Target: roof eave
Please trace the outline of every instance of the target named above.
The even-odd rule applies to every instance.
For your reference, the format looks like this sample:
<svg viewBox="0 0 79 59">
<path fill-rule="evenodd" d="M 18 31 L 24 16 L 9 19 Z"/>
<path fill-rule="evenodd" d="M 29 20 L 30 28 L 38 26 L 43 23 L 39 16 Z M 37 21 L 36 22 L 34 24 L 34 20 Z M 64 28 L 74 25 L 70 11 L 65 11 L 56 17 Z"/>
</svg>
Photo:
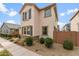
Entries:
<svg viewBox="0 0 79 59">
<path fill-rule="evenodd" d="M 75 14 L 75 15 L 72 16 L 70 20 L 71 22 L 72 20 L 79 12 L 78 10 Z"/>
<path fill-rule="evenodd" d="M 54 3 L 43 8 L 39 8 L 33 3 L 25 3 L 21 9 L 19 13 L 21 13 L 24 8 L 27 4 L 29 4 L 33 5 L 40 11 L 53 6 L 56 6 L 56 3 Z"/>
</svg>

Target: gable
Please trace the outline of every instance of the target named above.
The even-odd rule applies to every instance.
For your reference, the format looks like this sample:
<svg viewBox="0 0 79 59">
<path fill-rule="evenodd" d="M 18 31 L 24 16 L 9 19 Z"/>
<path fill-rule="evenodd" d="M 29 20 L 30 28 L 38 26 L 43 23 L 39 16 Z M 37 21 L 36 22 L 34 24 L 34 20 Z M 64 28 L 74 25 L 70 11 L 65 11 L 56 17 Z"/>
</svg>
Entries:
<svg viewBox="0 0 79 59">
<path fill-rule="evenodd" d="M 20 13 L 21 13 L 28 10 L 28 9 L 32 8 L 33 9 L 34 8 L 39 9 L 33 4 L 28 3 L 30 4 L 25 3 L 27 4 L 24 4 L 24 5 L 20 11 Z"/>
<path fill-rule="evenodd" d="M 1 27 L 1 29 L 5 27 L 9 27 L 4 23 L 3 24 Z"/>
<path fill-rule="evenodd" d="M 3 24 L 1 28 L 1 32 L 4 33 L 6 33 L 7 30 L 10 31 L 10 28 L 7 28 L 9 27 L 5 24 Z"/>
<path fill-rule="evenodd" d="M 56 3 L 54 3 L 44 7 L 45 8 L 39 8 L 33 3 L 25 3 L 21 9 L 19 13 L 20 13 L 24 10 L 26 6 L 33 6 L 38 10 L 40 11 L 51 7 L 54 6 L 56 6 Z"/>
</svg>

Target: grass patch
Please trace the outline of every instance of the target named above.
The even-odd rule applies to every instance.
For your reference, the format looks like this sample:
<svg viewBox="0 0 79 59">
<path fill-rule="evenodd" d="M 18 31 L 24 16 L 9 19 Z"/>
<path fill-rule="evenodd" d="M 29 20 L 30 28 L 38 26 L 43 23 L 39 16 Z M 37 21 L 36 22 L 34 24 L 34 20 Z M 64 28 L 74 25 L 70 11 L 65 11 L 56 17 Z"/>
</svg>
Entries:
<svg viewBox="0 0 79 59">
<path fill-rule="evenodd" d="M 1 51 L 0 52 L 0 56 L 12 56 L 7 50 L 3 50 Z"/>
</svg>

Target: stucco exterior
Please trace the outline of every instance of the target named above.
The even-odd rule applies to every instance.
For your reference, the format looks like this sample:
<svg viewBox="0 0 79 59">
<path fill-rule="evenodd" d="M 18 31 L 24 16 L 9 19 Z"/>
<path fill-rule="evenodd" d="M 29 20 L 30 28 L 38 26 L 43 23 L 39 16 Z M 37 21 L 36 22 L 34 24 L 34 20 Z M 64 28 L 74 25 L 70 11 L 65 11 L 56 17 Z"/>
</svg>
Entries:
<svg viewBox="0 0 79 59">
<path fill-rule="evenodd" d="M 22 34 L 22 28 L 23 26 L 27 26 L 31 25 L 33 28 L 33 35 L 31 36 L 39 36 L 39 37 L 43 36 L 42 33 L 42 26 L 47 26 L 48 28 L 48 36 L 52 38 L 53 38 L 53 36 L 54 26 L 57 30 L 58 29 L 57 26 L 58 26 L 57 22 L 58 24 L 58 19 L 57 18 L 55 10 L 56 11 L 54 8 L 57 6 L 55 5 L 50 7 L 51 11 L 51 14 L 53 14 L 49 17 L 44 17 L 44 10 L 46 9 L 41 9 L 41 10 L 37 8 L 32 4 L 27 4 L 20 13 L 22 17 L 23 12 L 25 12 L 29 10 L 31 7 L 32 11 L 32 18 L 30 20 L 22 21 L 20 30 L 20 34 L 25 36 L 29 36 L 27 34 L 23 35 L 25 34 Z"/>
<path fill-rule="evenodd" d="M 71 31 L 75 31 L 79 32 L 79 12 L 78 12 L 74 15 L 76 16 L 72 16 L 74 17 L 72 18 L 70 28 L 71 26 Z"/>
</svg>

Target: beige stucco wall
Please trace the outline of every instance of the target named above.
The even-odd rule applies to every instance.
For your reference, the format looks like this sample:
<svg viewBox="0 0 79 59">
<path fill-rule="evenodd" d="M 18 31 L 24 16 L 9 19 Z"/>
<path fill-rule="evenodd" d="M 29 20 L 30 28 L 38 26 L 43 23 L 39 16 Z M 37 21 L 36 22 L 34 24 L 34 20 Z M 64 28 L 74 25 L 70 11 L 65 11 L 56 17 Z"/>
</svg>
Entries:
<svg viewBox="0 0 79 59">
<path fill-rule="evenodd" d="M 35 12 L 34 17 L 34 36 L 38 36 L 40 32 L 40 20 L 39 17 L 40 19 L 40 14 L 38 13 L 40 13 L 35 7 L 34 9 L 34 14 Z"/>
<path fill-rule="evenodd" d="M 71 21 L 71 26 L 70 24 L 71 30 L 72 31 L 79 31 L 78 29 L 79 17 L 79 12 Z"/>
<path fill-rule="evenodd" d="M 43 9 L 40 13 L 40 36 L 42 36 L 42 26 L 48 26 L 48 36 L 52 38 L 53 38 L 53 34 L 55 21 L 56 17 L 55 16 L 54 7 L 52 7 L 51 10 L 52 16 L 50 17 L 44 17 L 44 11 Z"/>
<path fill-rule="evenodd" d="M 27 5 L 23 10 L 21 13 L 21 17 L 23 12 L 28 12 L 28 11 L 31 7 L 32 11 L 32 16 L 30 20 L 26 19 L 28 20 L 22 21 L 21 26 L 21 27 L 26 26 L 27 26 L 31 25 L 33 28 L 33 37 L 34 35 L 34 18 L 35 20 L 34 16 L 35 12 L 34 7 L 33 5 Z M 25 37 L 27 35 L 28 36 L 26 33 Z M 22 33 L 21 32 L 21 34 L 22 34 Z"/>
</svg>

